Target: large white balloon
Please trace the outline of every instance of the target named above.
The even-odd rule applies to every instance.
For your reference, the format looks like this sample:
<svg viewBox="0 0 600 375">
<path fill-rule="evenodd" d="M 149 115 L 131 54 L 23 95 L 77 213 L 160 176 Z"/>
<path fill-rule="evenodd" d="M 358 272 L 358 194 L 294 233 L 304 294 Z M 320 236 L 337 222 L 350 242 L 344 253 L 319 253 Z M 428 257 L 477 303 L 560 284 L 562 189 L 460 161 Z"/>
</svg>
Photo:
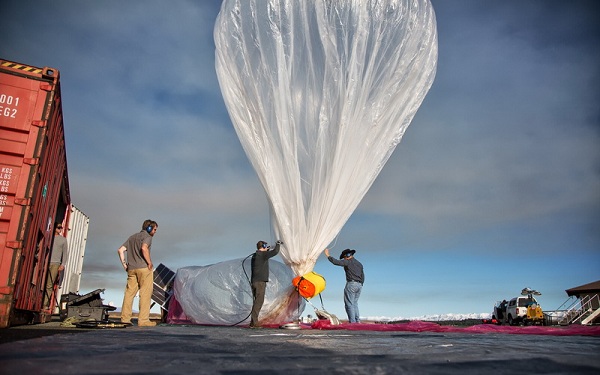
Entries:
<svg viewBox="0 0 600 375">
<path fill-rule="evenodd" d="M 428 0 L 224 0 L 214 30 L 216 49 L 216 70 L 226 105 L 242 146 L 256 171 L 268 197 L 274 234 L 285 242 L 280 255 L 298 276 L 310 272 L 323 249 L 335 238 L 370 187 L 397 145 L 433 82 L 437 61 L 437 35 L 434 10 Z"/>
</svg>

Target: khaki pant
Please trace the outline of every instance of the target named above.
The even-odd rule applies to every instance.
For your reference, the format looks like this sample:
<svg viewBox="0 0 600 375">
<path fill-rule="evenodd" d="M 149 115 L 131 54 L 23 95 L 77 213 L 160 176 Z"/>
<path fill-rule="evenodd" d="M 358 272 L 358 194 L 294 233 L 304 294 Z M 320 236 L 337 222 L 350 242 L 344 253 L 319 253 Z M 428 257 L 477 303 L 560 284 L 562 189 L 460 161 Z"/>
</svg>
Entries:
<svg viewBox="0 0 600 375">
<path fill-rule="evenodd" d="M 131 322 L 133 299 L 139 290 L 139 309 L 138 324 L 141 322 L 149 322 L 150 307 L 153 288 L 153 271 L 146 268 L 127 270 L 128 277 L 122 305 L 121 320 L 123 322 Z"/>
<path fill-rule="evenodd" d="M 44 297 L 43 309 L 50 307 L 51 310 L 54 306 L 50 306 L 50 300 L 52 295 L 54 291 L 54 286 L 57 281 L 58 271 L 60 264 L 58 263 L 50 263 L 49 268 L 47 275 L 47 279 Z"/>
</svg>

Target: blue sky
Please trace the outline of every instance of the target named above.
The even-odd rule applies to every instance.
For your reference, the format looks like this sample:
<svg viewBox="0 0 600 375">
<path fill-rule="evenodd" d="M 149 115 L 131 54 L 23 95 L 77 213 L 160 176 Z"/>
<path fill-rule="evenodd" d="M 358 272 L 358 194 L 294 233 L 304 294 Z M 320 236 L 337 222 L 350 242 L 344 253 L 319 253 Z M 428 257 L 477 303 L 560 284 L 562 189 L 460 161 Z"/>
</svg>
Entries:
<svg viewBox="0 0 600 375">
<path fill-rule="evenodd" d="M 403 139 L 370 190 L 338 236 L 331 252 L 336 256 L 346 247 L 357 249 L 356 257 L 365 265 L 366 281 L 360 303 L 362 316 L 411 317 L 430 314 L 491 312 L 494 301 L 515 296 L 526 286 L 542 291 L 539 301 L 546 310 L 558 308 L 567 298 L 565 289 L 600 279 L 600 52 L 599 7 L 595 1 L 527 1 L 433 0 L 438 26 L 439 54 L 436 80 Z M 137 231 L 145 218 L 154 218 L 160 225 L 153 243 L 153 260 L 174 269 L 244 257 L 254 251 L 256 240 L 272 241 L 269 212 L 264 192 L 239 143 L 225 107 L 215 73 L 213 28 L 220 1 L 52 1 L 6 0 L 0 14 L 0 57 L 30 65 L 56 67 L 60 72 L 72 202 L 91 218 L 80 293 L 105 288 L 104 300 L 120 305 L 125 279 L 115 251 L 129 235 Z M 343 318 L 343 271 L 321 258 L 314 269 L 328 280 L 322 296 L 327 310 Z"/>
</svg>

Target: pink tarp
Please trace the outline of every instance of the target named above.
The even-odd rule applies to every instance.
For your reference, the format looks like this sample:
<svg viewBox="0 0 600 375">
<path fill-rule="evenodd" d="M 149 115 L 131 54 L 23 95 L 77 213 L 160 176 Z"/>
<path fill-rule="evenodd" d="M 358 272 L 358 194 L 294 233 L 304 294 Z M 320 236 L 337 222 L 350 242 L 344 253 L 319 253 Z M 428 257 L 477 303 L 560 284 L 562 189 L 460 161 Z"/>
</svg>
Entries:
<svg viewBox="0 0 600 375">
<path fill-rule="evenodd" d="M 310 326 L 312 329 L 333 330 L 357 330 L 380 331 L 432 332 L 445 332 L 468 333 L 483 334 L 490 333 L 513 334 L 547 335 L 564 336 L 576 335 L 591 336 L 600 336 L 600 326 L 592 326 L 572 325 L 564 327 L 528 326 L 523 327 L 519 326 L 502 326 L 490 324 L 484 324 L 462 327 L 447 325 L 442 325 L 431 322 L 413 321 L 406 323 L 393 324 L 345 323 L 338 325 L 331 325 L 328 320 L 318 320 Z"/>
<path fill-rule="evenodd" d="M 555 336 L 600 336 L 600 326 L 585 326 L 581 325 L 557 326 L 550 327 L 544 326 L 510 326 L 490 324 L 483 324 L 463 327 L 448 325 L 441 325 L 433 322 L 413 321 L 407 323 L 387 324 L 365 323 L 343 323 L 339 325 L 331 325 L 328 319 L 316 320 L 312 325 L 304 324 L 300 325 L 302 329 L 337 330 L 376 331 L 424 332 L 448 332 L 482 334 L 491 334 L 495 333 L 504 334 L 554 335 Z M 194 324 L 188 319 L 175 298 L 172 298 L 169 305 L 169 309 L 167 319 L 167 323 L 172 324 Z M 272 328 L 279 328 L 279 325 L 265 325 L 265 327 Z"/>
<path fill-rule="evenodd" d="M 193 324 L 186 315 L 183 310 L 181 306 L 174 295 L 170 300 L 169 305 L 166 321 L 169 324 Z"/>
</svg>

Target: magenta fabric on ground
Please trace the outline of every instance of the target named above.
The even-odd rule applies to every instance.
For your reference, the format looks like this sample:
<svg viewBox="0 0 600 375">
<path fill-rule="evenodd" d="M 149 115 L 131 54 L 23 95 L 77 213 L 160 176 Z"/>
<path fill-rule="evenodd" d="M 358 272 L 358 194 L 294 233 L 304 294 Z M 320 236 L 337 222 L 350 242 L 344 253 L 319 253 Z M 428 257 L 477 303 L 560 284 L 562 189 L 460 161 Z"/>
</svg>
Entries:
<svg viewBox="0 0 600 375">
<path fill-rule="evenodd" d="M 301 324 L 302 329 L 373 331 L 428 332 L 447 332 L 462 333 L 485 334 L 518 334 L 541 335 L 568 336 L 600 336 L 600 326 L 569 325 L 564 327 L 560 326 L 547 327 L 545 326 L 512 326 L 489 324 L 483 324 L 465 327 L 461 327 L 448 325 L 441 325 L 433 322 L 413 321 L 407 323 L 387 324 L 361 323 L 343 323 L 339 325 L 331 325 L 329 320 L 322 319 L 316 321 L 310 325 Z M 188 319 L 175 297 L 171 296 L 167 318 L 167 324 L 194 324 Z M 272 328 L 277 328 L 277 325 L 265 325 L 265 327 Z"/>
<path fill-rule="evenodd" d="M 389 324 L 353 323 L 345 323 L 338 325 L 331 325 L 328 320 L 324 319 L 315 321 L 311 326 L 313 329 L 332 330 L 357 330 L 380 331 L 432 332 L 447 332 L 484 334 L 489 333 L 516 334 L 544 335 L 567 336 L 575 335 L 590 336 L 600 336 L 600 326 L 592 326 L 572 325 L 564 327 L 528 326 L 524 327 L 518 326 L 502 326 L 490 324 L 484 324 L 465 327 L 461 327 L 446 325 L 442 325 L 432 322 L 412 321 L 407 323 Z"/>
<path fill-rule="evenodd" d="M 174 294 L 169 302 L 168 312 L 166 322 L 169 324 L 194 324 L 188 318 L 181 307 Z"/>
</svg>

